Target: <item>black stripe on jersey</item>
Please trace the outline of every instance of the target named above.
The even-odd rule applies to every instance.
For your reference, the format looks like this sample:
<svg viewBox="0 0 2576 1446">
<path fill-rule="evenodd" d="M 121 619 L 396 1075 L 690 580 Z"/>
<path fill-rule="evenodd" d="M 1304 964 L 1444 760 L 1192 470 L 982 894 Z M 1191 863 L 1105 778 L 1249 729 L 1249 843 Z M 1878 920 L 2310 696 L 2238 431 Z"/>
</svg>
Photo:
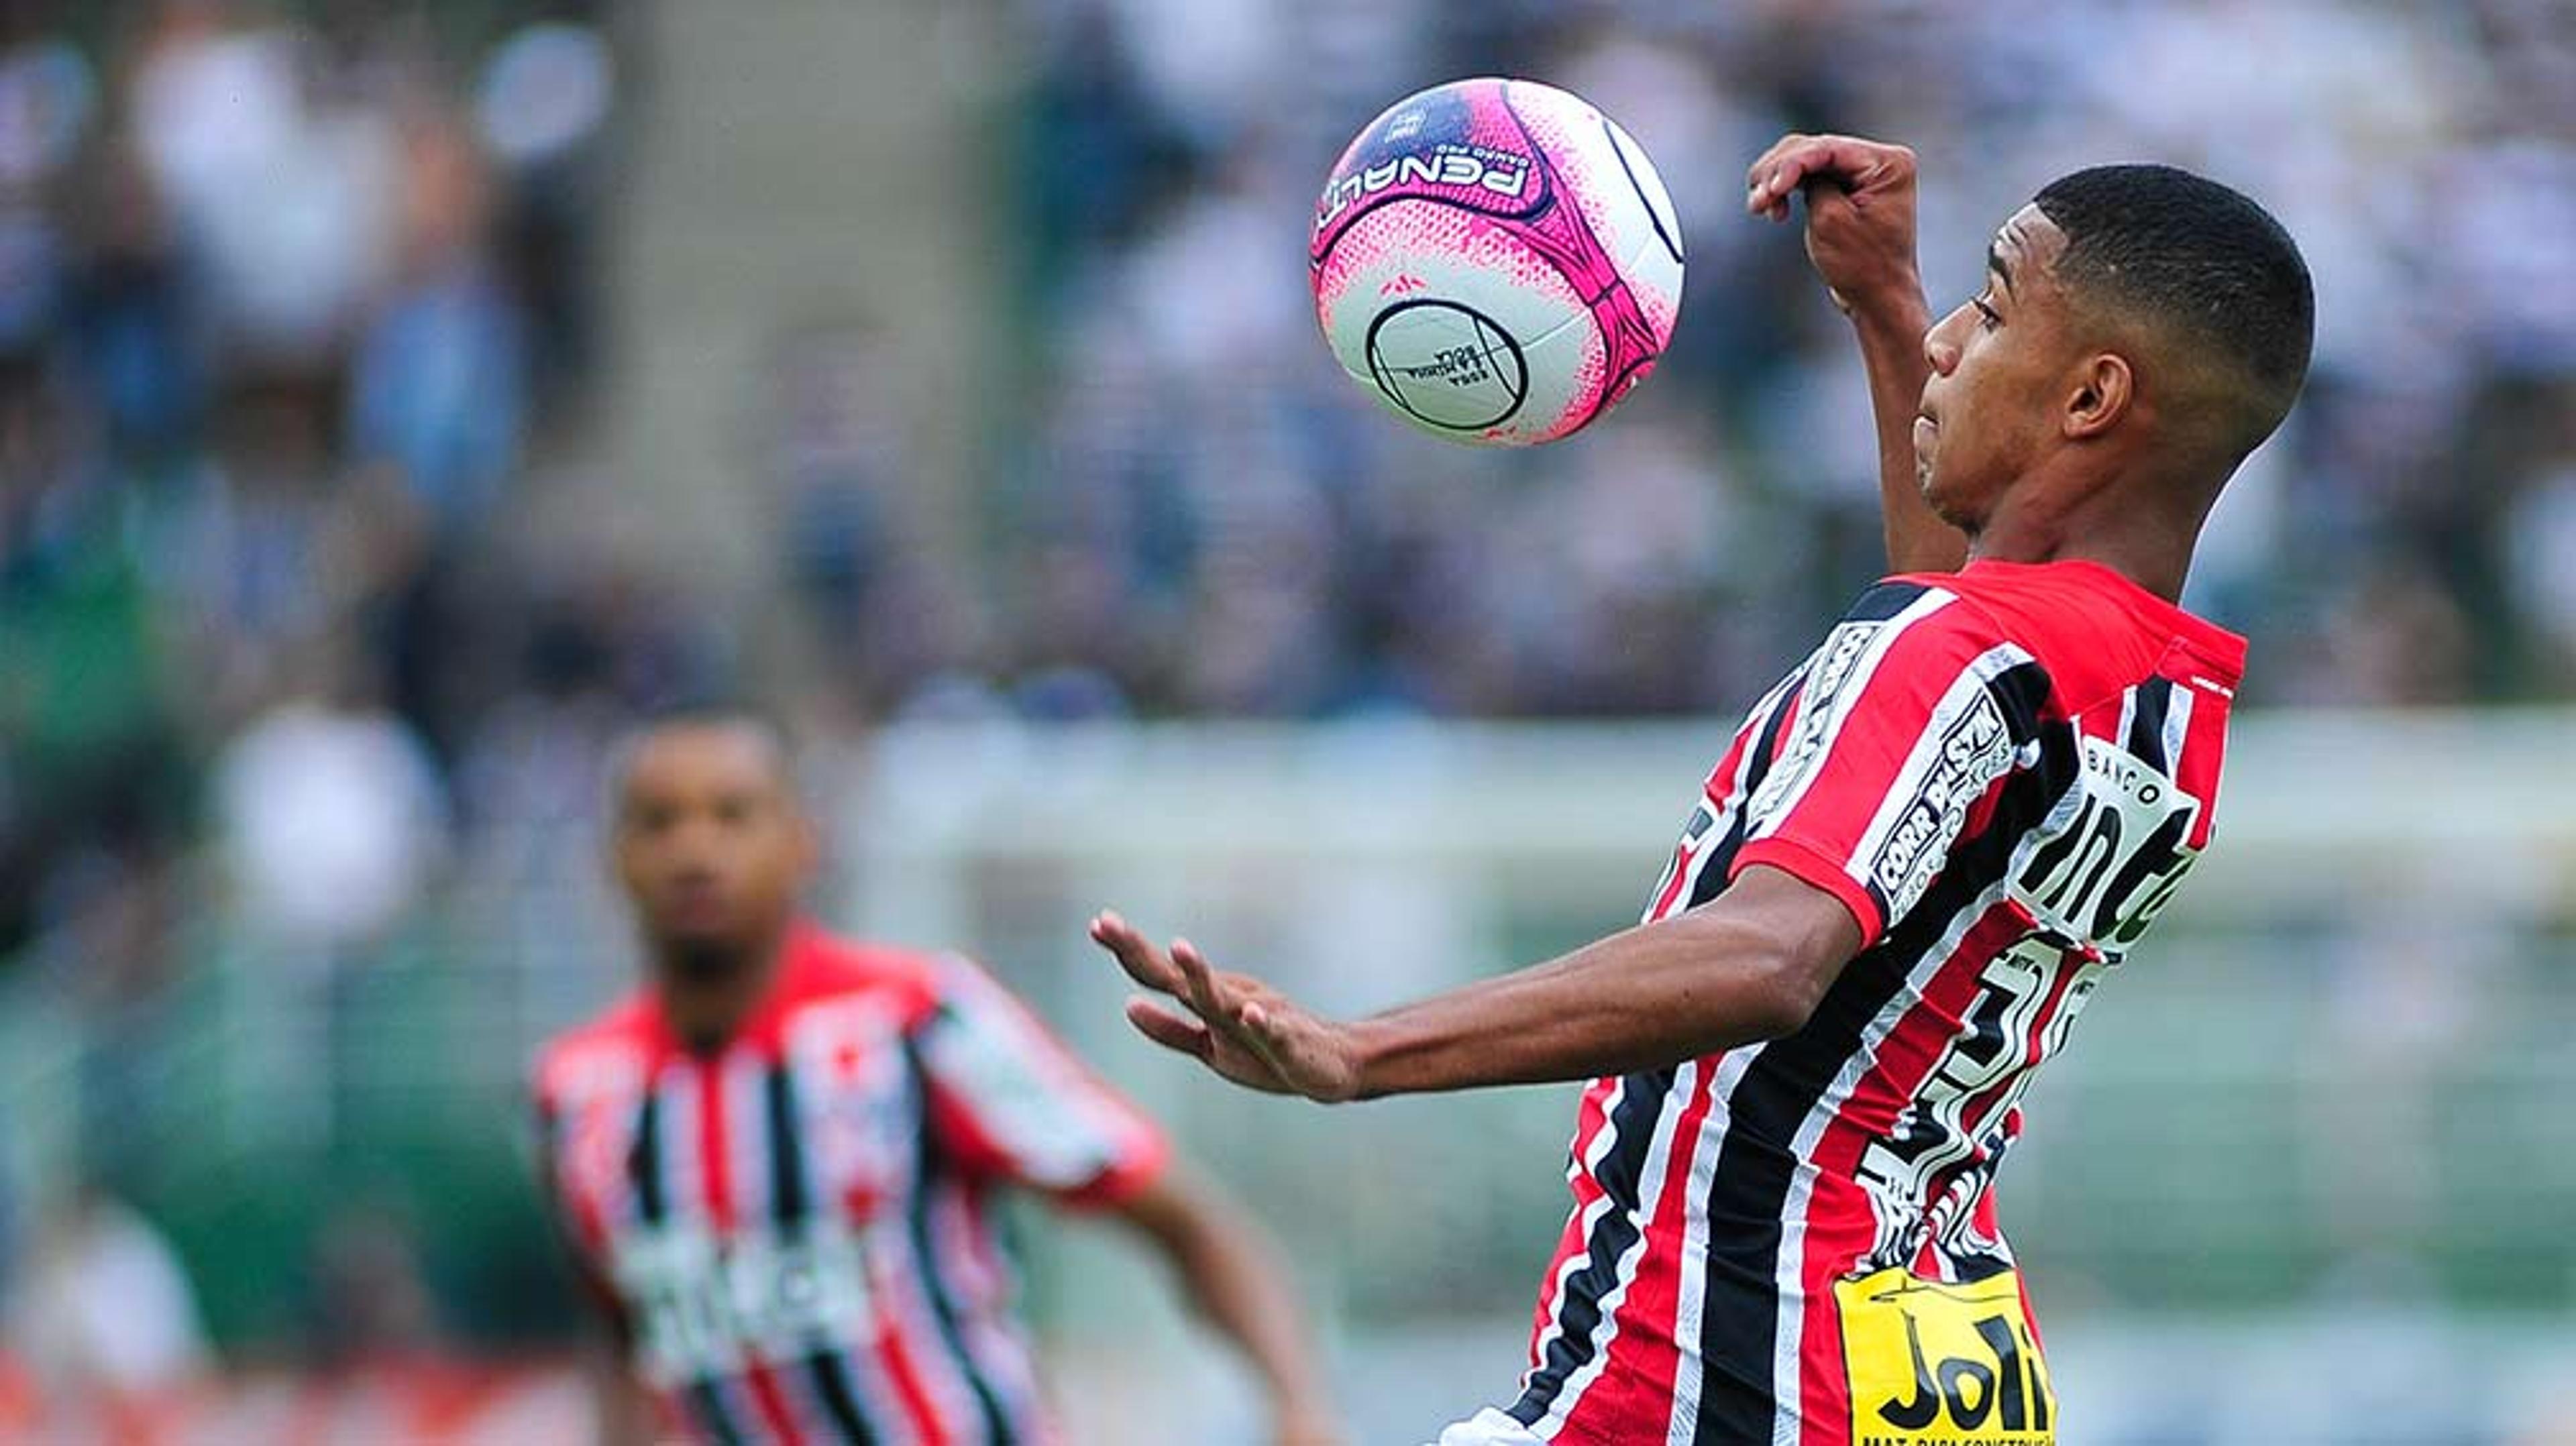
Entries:
<svg viewBox="0 0 2576 1446">
<path fill-rule="evenodd" d="M 770 1191 L 773 1219 L 782 1227 L 801 1225 L 810 1212 L 808 1176 L 795 1105 L 795 1086 L 784 1058 L 770 1062 L 764 1077 L 764 1101 L 772 1178 Z"/>
<path fill-rule="evenodd" d="M 1878 583 L 1863 592 L 1838 621 L 1846 622 L 1884 621 L 1896 617 L 1931 590 L 1926 584 L 1890 580 Z"/>
<path fill-rule="evenodd" d="M 1767 776 L 1788 719 L 1794 711 L 1800 689 L 1785 694 L 1773 708 L 1753 746 L 1752 763 L 1746 773 L 1740 793 L 1731 800 L 1732 819 L 1727 835 L 1715 848 L 1696 880 L 1684 909 L 1695 908 L 1715 898 L 1730 882 L 1732 861 L 1743 846 L 1749 826 L 1749 800 Z"/>
<path fill-rule="evenodd" d="M 989 1381 L 965 1343 L 956 1298 L 935 1250 L 930 1228 L 930 1205 L 937 1187 L 946 1181 L 950 1166 L 939 1146 L 930 1113 L 928 1076 L 917 1039 L 907 1036 L 903 1044 L 917 1112 L 915 1128 L 919 1149 L 907 1223 L 910 1243 L 921 1273 L 921 1279 L 943 1343 L 973 1390 L 984 1424 L 988 1446 L 1015 1446 L 1020 1436 L 994 1382 Z"/>
<path fill-rule="evenodd" d="M 687 1388 L 685 1393 L 691 1414 L 697 1425 L 719 1446 L 749 1446 L 749 1441 L 726 1408 L 715 1384 L 710 1381 L 701 1380 Z"/>
<path fill-rule="evenodd" d="M 660 1225 L 666 1220 L 668 1205 L 663 1173 L 660 1094 L 657 1082 L 648 1081 L 639 1113 L 634 1140 L 629 1152 L 628 1166 L 635 1193 L 639 1218 L 645 1225 Z"/>
<path fill-rule="evenodd" d="M 2017 745 L 2042 739 L 2042 765 L 2006 780 L 1988 828 L 1954 846 L 1953 856 L 1919 902 L 1842 971 L 1803 1030 L 1762 1047 L 1729 1098 L 1730 1119 L 1713 1173 L 1705 1217 L 1711 1222 L 1700 1342 L 1704 1382 L 1693 1446 L 1771 1446 L 1775 1408 L 1773 1373 L 1779 1302 L 1778 1278 L 1787 1200 L 1795 1173 L 1795 1134 L 1922 956 L 1936 946 L 1961 909 L 2008 874 L 2016 845 L 2073 777 L 2076 760 L 2068 729 L 2040 729 L 2036 718 L 2049 690 L 2047 675 L 2035 662 L 2009 668 L 1991 682 Z"/>
<path fill-rule="evenodd" d="M 635 1187 L 639 1220 L 647 1227 L 660 1227 L 669 1217 L 668 1151 L 663 1136 L 665 1122 L 661 1105 L 661 1080 L 648 1080 L 639 1112 L 636 1136 L 627 1161 Z M 745 1439 L 712 1380 L 699 1379 L 680 1392 L 695 1423 L 720 1446 L 743 1446 Z"/>
<path fill-rule="evenodd" d="M 2159 772 L 2169 772 L 2170 762 L 2165 756 L 2163 735 L 2174 686 L 2173 680 L 2153 676 L 2137 685 L 2131 723 L 2124 743 L 2127 751 Z"/>
<path fill-rule="evenodd" d="M 771 1062 L 764 1077 L 764 1100 L 770 1159 L 772 1216 L 783 1239 L 794 1238 L 804 1228 L 812 1212 L 814 1192 L 796 1107 L 795 1081 L 786 1059 Z M 852 1446 L 869 1446 L 877 1439 L 852 1384 L 844 1351 L 828 1347 L 809 1354 L 800 1365 L 837 1429 Z"/>
<path fill-rule="evenodd" d="M 1551 1315 L 1558 1331 L 1509 1414 L 1527 1427 L 1544 1418 L 1572 1375 L 1595 1355 L 1594 1336 L 1601 1322 L 1603 1297 L 1617 1284 L 1619 1259 L 1637 1242 L 1640 1176 L 1677 1070 L 1671 1067 L 1628 1075 L 1604 1127 L 1615 1132 L 1609 1149 L 1593 1175 L 1609 1202 L 1595 1222 L 1587 1244 L 1585 1265 L 1563 1284 Z"/>
<path fill-rule="evenodd" d="M 2159 677 L 2139 686 L 2132 704 L 2133 721 L 2122 747 L 2142 760 L 2164 770 L 2162 728 L 2170 705 L 2172 683 Z M 2041 772 L 2051 774 L 2059 796 L 2075 782 L 2080 763 L 2074 725 L 2051 729 L 2045 739 L 2045 746 L 2063 752 L 2062 771 L 2052 772 L 2049 758 L 2044 757 Z M 2053 874 L 2086 839 L 2086 831 L 2069 828 L 2034 853 L 2025 877 L 2045 878 Z M 2140 859 L 2152 859 L 2152 853 L 2140 853 Z M 2152 726 L 2146 726 L 2150 711 L 2153 716 Z"/>
</svg>

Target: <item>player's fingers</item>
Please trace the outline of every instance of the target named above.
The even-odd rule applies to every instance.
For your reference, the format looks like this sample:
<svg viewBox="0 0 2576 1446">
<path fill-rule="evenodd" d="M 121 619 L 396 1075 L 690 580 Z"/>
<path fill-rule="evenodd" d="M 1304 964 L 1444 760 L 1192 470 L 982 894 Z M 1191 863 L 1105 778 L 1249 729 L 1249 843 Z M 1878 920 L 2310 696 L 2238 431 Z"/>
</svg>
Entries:
<svg viewBox="0 0 2576 1446">
<path fill-rule="evenodd" d="M 1780 167 L 1797 157 L 1812 153 L 1833 137 L 1794 132 L 1784 134 L 1758 155 L 1748 168 L 1748 188 L 1759 188 L 1772 179 Z"/>
<path fill-rule="evenodd" d="M 1138 996 L 1129 1000 L 1125 1007 L 1125 1015 L 1134 1027 L 1152 1041 L 1169 1049 L 1204 1060 L 1213 1053 L 1214 1037 L 1202 1023 L 1179 1014 L 1148 997 Z"/>
<path fill-rule="evenodd" d="M 1090 934 L 1095 942 L 1112 954 L 1132 980 L 1145 987 L 1176 996 L 1182 993 L 1184 981 L 1161 950 L 1114 911 L 1105 911 L 1092 920 Z"/>
<path fill-rule="evenodd" d="M 1908 148 L 1845 137 L 1830 138 L 1828 153 L 1821 164 L 1813 168 L 1805 188 L 1812 202 L 1818 182 L 1829 178 L 1836 188 L 1857 198 L 1903 184 L 1912 174 L 1915 158 Z"/>
<path fill-rule="evenodd" d="M 1792 133 L 1775 142 L 1754 159 L 1747 171 L 1747 207 L 1758 214 L 1768 209 L 1772 192 L 1771 183 L 1781 154 L 1803 139 L 1800 135 Z"/>
<path fill-rule="evenodd" d="M 1786 214 L 1786 199 L 1793 191 L 1806 190 L 1812 196 L 1815 187 L 1827 181 L 1848 189 L 1891 174 L 1910 161 L 1911 153 L 1902 147 L 1841 135 L 1790 135 L 1757 160 L 1748 178 L 1748 206 L 1777 218 Z"/>
<path fill-rule="evenodd" d="M 1757 162 L 1748 180 L 1753 193 L 1767 203 L 1783 200 L 1816 174 L 1832 171 L 1846 152 L 1840 137 L 1793 134 L 1779 142 Z"/>
<path fill-rule="evenodd" d="M 1235 1036 L 1284 1084 L 1301 1092 L 1305 1090 L 1310 1071 L 1282 1015 L 1255 1001 L 1245 1001 L 1235 1015 Z"/>
<path fill-rule="evenodd" d="M 1787 215 L 1787 198 L 1796 191 L 1802 178 L 1812 169 L 1815 157 L 1815 138 L 1793 134 L 1783 139 L 1756 161 L 1748 175 L 1748 209 L 1776 220 Z"/>
<path fill-rule="evenodd" d="M 1234 1023 L 1239 1004 L 1223 986 L 1204 957 L 1186 939 L 1176 939 L 1172 945 L 1171 958 L 1184 983 L 1183 998 L 1204 1021 L 1221 1029 Z"/>
</svg>

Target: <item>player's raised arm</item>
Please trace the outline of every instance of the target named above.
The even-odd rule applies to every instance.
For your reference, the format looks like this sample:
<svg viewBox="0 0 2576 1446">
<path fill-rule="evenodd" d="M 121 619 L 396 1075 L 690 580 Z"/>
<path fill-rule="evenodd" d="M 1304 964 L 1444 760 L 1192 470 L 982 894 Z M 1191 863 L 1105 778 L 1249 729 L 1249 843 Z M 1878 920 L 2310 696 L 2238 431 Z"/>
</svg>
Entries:
<svg viewBox="0 0 2576 1446">
<path fill-rule="evenodd" d="M 1748 174 L 1747 210 L 1777 220 L 1787 219 L 1793 192 L 1806 198 L 1806 251 L 1835 303 L 1854 324 L 1867 376 L 1879 448 L 1883 523 L 1891 572 L 1954 571 L 1966 560 L 1965 536 L 1933 513 L 1920 489 L 1914 434 L 1920 396 L 1929 371 L 1924 339 L 1931 322 L 1916 258 L 1916 157 L 1908 148 L 1848 136 L 1789 134 L 1756 159 Z"/>
<path fill-rule="evenodd" d="M 1554 961 L 1470 985 L 1366 1019 L 1344 1023 L 1313 1014 L 1254 978 L 1216 971 L 1185 940 L 1164 951 L 1112 913 L 1095 920 L 1092 933 L 1138 983 L 1177 1002 L 1179 1011 L 1147 998 L 1130 1003 L 1129 1018 L 1143 1033 L 1241 1085 L 1329 1102 L 1500 1085 L 1578 1080 L 1654 1067 L 1795 1032 L 1862 943 L 1861 929 L 1844 901 L 1781 870 L 1756 865 L 1708 906 L 1605 938 Z"/>
</svg>

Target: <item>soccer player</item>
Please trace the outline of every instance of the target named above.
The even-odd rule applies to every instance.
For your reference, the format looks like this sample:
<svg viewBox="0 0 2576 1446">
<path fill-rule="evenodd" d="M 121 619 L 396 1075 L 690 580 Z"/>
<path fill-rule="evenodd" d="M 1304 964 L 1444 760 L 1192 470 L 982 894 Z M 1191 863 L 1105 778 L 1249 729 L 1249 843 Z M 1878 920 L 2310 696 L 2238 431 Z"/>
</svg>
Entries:
<svg viewBox="0 0 2576 1446">
<path fill-rule="evenodd" d="M 1848 137 L 1790 135 L 1751 168 L 1748 209 L 1778 219 L 1804 194 L 1809 257 L 1854 325 L 1876 412 L 1891 577 L 1868 589 L 1805 662 L 1760 699 L 1702 787 L 1640 925 L 1554 960 L 1352 1023 L 1314 1015 L 1255 978 L 1217 971 L 1185 941 L 1160 948 L 1112 913 L 1091 932 L 1149 992 L 1127 1011 L 1141 1032 L 1241 1085 L 1332 1100 L 1587 1078 L 1572 1149 L 1573 1210 L 1538 1297 L 1529 1366 L 1517 1397 L 1448 1429 L 1443 1446 L 1558 1443 L 1841 1446 L 1964 1441 L 2013 1446 L 2055 1442 L 2059 1410 L 1990 1185 L 2019 1130 L 2022 1094 L 2207 845 L 2243 641 L 2177 605 L 2198 533 L 2225 480 L 2289 411 L 2311 351 L 2313 291 L 2295 243 L 2258 204 L 2209 180 L 2158 165 L 2093 168 L 2054 181 L 1999 228 L 1978 293 L 1933 325 L 1915 267 L 1915 158 L 1905 149 Z"/>
<path fill-rule="evenodd" d="M 991 1218 L 995 1186 L 1030 1186 L 1069 1207 L 1112 1212 L 1169 1258 L 1195 1308 L 1250 1359 L 1268 1386 L 1278 1440 L 1314 1446 L 1336 1439 L 1302 1337 L 1300 1312 L 1261 1232 L 1175 1163 L 1156 1128 L 1088 1072 L 998 984 L 965 959 L 847 943 L 801 917 L 798 900 L 817 863 L 817 833 L 798 804 L 780 734 L 751 715 L 718 711 L 670 717 L 639 732 L 616 761 L 613 848 L 650 965 L 645 988 L 545 1048 L 535 1071 L 546 1186 L 629 1369 L 600 1375 L 601 1441 L 619 1446 L 668 1438 L 719 1443 L 1032 1443 L 1052 1440 Z"/>
</svg>

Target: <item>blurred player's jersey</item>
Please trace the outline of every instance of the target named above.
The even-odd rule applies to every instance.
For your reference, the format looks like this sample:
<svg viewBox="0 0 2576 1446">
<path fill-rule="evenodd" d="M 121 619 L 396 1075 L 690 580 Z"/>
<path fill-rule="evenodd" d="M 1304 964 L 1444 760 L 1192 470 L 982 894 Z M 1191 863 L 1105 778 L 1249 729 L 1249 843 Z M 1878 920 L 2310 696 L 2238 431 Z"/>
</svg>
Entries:
<svg viewBox="0 0 2576 1446">
<path fill-rule="evenodd" d="M 679 1043 L 649 990 L 548 1046 L 536 1076 L 547 1185 L 594 1287 L 613 1299 L 630 1330 L 634 1365 L 690 1438 L 719 1443 L 943 1443 L 1048 1441 L 1028 1348 L 1011 1312 L 1011 1277 L 987 1212 L 994 1185 L 1025 1184 L 1076 1204 L 1111 1204 L 1145 1186 L 1161 1168 L 1167 1148 L 1150 1123 L 1093 1077 L 999 986 L 966 961 L 847 945 L 805 925 L 792 935 L 770 995 L 720 1055 L 700 1057 Z"/>
<path fill-rule="evenodd" d="M 1773 865 L 1838 896 L 1860 923 L 1863 947 L 1797 1034 L 1665 1069 L 1594 1081 L 1584 1096 L 1569 1166 L 1575 1204 L 1541 1293 L 1524 1393 L 1480 1440 L 1812 1446 L 1938 1441 L 2030 1446 L 2055 1441 L 2054 1400 L 1989 1186 L 2020 1128 L 2019 1101 L 2038 1067 L 2061 1048 L 2079 1011 L 2147 928 L 2209 837 L 2229 708 L 2245 643 L 2091 563 L 1973 563 L 1960 574 L 1893 578 L 1867 592 L 1811 656 L 1758 703 L 1707 782 L 1645 915 L 1659 920 L 1708 901 L 1749 864 Z"/>
</svg>

